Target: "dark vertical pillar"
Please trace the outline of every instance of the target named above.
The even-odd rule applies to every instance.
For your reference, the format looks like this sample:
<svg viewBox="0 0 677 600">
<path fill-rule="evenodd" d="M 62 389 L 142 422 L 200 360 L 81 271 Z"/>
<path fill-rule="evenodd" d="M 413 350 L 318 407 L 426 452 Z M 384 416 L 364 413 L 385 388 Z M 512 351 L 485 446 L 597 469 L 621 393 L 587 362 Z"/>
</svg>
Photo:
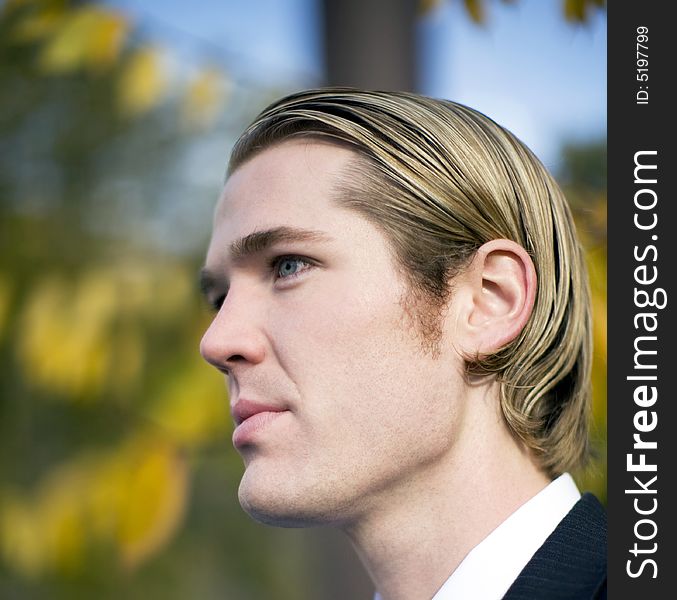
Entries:
<svg viewBox="0 0 677 600">
<path fill-rule="evenodd" d="M 373 89 L 414 91 L 417 83 L 415 79 L 415 30 L 418 4 L 418 0 L 323 0 L 323 18 L 325 39 L 326 85 L 339 85 Z"/>
</svg>

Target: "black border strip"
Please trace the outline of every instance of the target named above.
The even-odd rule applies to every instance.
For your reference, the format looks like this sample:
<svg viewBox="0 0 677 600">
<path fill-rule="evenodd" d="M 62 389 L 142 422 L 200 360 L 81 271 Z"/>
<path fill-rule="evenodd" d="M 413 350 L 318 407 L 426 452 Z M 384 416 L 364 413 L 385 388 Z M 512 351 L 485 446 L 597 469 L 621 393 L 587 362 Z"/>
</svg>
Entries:
<svg viewBox="0 0 677 600">
<path fill-rule="evenodd" d="M 674 481 L 677 433 L 673 392 L 673 356 L 677 357 L 673 307 L 677 300 L 674 283 L 677 264 L 674 248 L 673 206 L 677 201 L 672 180 L 677 174 L 674 146 L 676 137 L 671 92 L 676 77 L 673 57 L 677 54 L 666 3 L 650 2 L 611 2 L 608 11 L 608 224 L 609 228 L 608 301 L 608 434 L 609 598 L 674 598 L 676 582 L 675 515 L 677 505 Z M 638 50 L 648 55 L 648 65 L 639 60 Z M 635 173 L 636 162 L 655 169 L 641 168 Z M 642 461 L 652 470 L 640 470 Z M 636 46 L 643 41 L 647 49 Z M 628 454 L 634 466 L 629 467 Z"/>
</svg>

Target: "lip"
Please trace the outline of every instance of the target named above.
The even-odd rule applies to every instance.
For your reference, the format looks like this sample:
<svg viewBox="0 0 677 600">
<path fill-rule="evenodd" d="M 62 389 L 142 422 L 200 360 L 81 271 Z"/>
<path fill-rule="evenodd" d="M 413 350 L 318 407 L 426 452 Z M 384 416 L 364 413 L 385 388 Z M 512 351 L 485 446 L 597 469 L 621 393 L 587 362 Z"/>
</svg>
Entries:
<svg viewBox="0 0 677 600">
<path fill-rule="evenodd" d="M 232 438 L 233 444 L 237 449 L 253 442 L 255 437 L 273 421 L 289 410 L 280 406 L 272 405 L 241 399 L 232 408 L 232 415 L 236 425 Z"/>
</svg>

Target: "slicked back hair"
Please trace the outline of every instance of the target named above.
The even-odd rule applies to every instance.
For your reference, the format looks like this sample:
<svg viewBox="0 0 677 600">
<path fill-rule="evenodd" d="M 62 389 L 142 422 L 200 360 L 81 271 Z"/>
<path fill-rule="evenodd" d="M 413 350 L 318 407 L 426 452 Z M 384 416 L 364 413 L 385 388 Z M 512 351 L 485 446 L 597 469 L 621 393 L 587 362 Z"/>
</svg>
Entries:
<svg viewBox="0 0 677 600">
<path fill-rule="evenodd" d="M 509 429 L 530 449 L 538 464 L 551 478 L 581 465 L 587 455 L 591 356 L 590 302 L 585 261 L 568 205 L 558 185 L 533 153 L 515 136 L 483 114 L 461 104 L 408 93 L 367 91 L 344 88 L 325 88 L 294 93 L 268 106 L 235 143 L 228 169 L 229 174 L 264 149 L 293 138 L 310 137 L 350 147 L 357 155 L 337 194 L 337 201 L 361 213 L 387 235 L 398 261 L 409 280 L 413 298 L 424 301 L 427 309 L 417 309 L 423 336 L 434 346 L 441 309 L 453 289 L 453 279 L 470 261 L 480 245 L 504 237 L 525 247 L 535 266 L 538 284 L 533 314 L 517 338 L 492 354 L 466 358 L 468 374 L 496 377 L 500 384 L 500 408 Z"/>
</svg>

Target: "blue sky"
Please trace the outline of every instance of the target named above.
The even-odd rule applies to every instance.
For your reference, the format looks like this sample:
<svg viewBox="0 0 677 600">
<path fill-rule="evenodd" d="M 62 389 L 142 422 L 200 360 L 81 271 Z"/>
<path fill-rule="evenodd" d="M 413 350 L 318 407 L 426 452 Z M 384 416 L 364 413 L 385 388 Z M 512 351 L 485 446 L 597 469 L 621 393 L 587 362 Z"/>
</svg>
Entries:
<svg viewBox="0 0 677 600">
<path fill-rule="evenodd" d="M 422 25 L 425 57 L 423 61 L 425 92 L 435 96 L 447 97 L 479 109 L 510 129 L 527 143 L 548 166 L 556 166 L 559 145 L 565 140 L 583 140 L 603 136 L 606 131 L 606 18 L 604 13 L 598 13 L 584 26 L 574 26 L 562 19 L 561 0 L 519 0 L 513 4 L 491 3 L 490 18 L 485 26 L 478 27 L 465 18 L 459 1 L 445 3 L 442 8 L 426 18 Z"/>
<path fill-rule="evenodd" d="M 559 146 L 563 141 L 594 139 L 606 134 L 606 15 L 598 12 L 585 26 L 570 25 L 562 16 L 562 0 L 519 0 L 509 3 L 486 1 L 489 21 L 483 26 L 474 25 L 465 13 L 460 0 L 446 0 L 425 16 L 419 23 L 421 92 L 462 102 L 480 110 L 510 129 L 528 144 L 549 167 L 557 168 Z M 274 83 L 286 88 L 314 85 L 322 82 L 322 45 L 318 0 L 206 0 L 191 2 L 172 0 L 108 0 L 136 18 L 145 33 L 169 48 L 184 61 L 201 61 L 215 56 L 228 67 L 235 79 L 262 85 Z"/>
</svg>

